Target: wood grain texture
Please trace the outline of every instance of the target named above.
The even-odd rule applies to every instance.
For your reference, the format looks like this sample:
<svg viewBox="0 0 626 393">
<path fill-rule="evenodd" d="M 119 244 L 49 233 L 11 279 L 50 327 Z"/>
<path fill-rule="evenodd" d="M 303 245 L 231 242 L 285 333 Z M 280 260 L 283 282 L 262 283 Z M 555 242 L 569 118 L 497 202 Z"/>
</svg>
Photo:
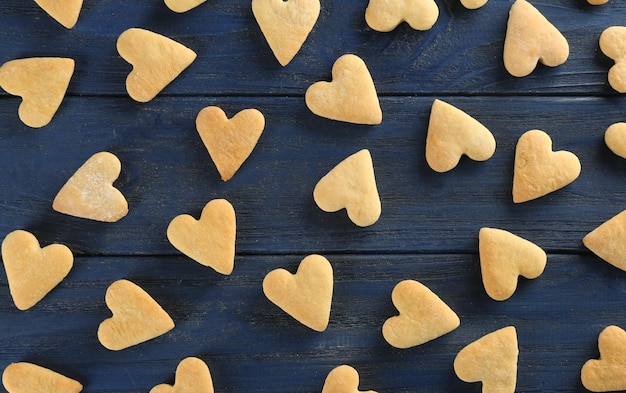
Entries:
<svg viewBox="0 0 626 393">
<path fill-rule="evenodd" d="M 570 41 L 571 58 L 557 69 L 540 66 L 527 78 L 513 78 L 503 69 L 502 50 L 511 0 L 491 0 L 481 10 L 466 10 L 455 0 L 437 0 L 441 16 L 431 31 L 414 31 L 405 24 L 390 33 L 376 33 L 364 23 L 366 0 L 323 0 L 321 17 L 300 52 L 286 68 L 278 64 L 255 22 L 249 1 L 209 0 L 186 14 L 172 13 L 161 0 L 86 0 L 76 27 L 67 31 L 30 1 L 4 0 L 0 5 L 0 62 L 30 56 L 64 56 L 77 60 L 69 92 L 52 122 L 41 130 L 25 127 L 17 117 L 19 98 L 0 93 L 0 239 L 17 228 L 33 232 L 44 246 L 56 242 L 68 245 L 78 258 L 68 277 L 39 304 L 23 313 L 12 304 L 4 271 L 0 268 L 0 370 L 12 362 L 31 361 L 77 379 L 92 393 L 145 392 L 159 383 L 172 383 L 177 363 L 187 356 L 199 356 L 209 364 L 217 392 L 320 392 L 328 371 L 341 364 L 351 364 L 361 375 L 360 389 L 383 393 L 480 391 L 480 385 L 463 383 L 453 374 L 452 361 L 462 347 L 485 334 L 511 324 L 518 329 L 520 348 L 517 392 L 574 393 L 584 391 L 578 374 L 586 359 L 598 356 L 597 336 L 609 323 L 625 327 L 626 274 L 600 260 L 582 246 L 582 236 L 626 208 L 625 160 L 611 153 L 602 140 L 609 125 L 625 120 L 624 101 L 606 82 L 611 62 L 598 49 L 599 34 L 609 26 L 623 24 L 626 4 L 616 0 L 595 8 L 583 0 L 531 1 Z M 197 51 L 198 59 L 154 100 L 144 105 L 131 101 L 123 85 L 130 68 L 114 48 L 118 36 L 129 27 L 144 27 L 174 39 Z M 294 272 L 301 259 L 312 252 L 327 256 L 335 271 L 335 288 L 329 330 L 319 334 L 299 324 L 263 297 L 261 283 L 266 273 L 281 266 Z M 304 91 L 315 81 L 328 80 L 333 62 L 344 53 L 355 53 L 366 61 L 382 100 L 383 122 L 380 126 L 357 126 L 313 116 L 304 103 Z M 107 285 L 123 277 L 138 283 L 168 311 L 178 326 L 162 337 L 118 353 L 105 350 L 96 339 L 97 324 L 111 315 L 103 302 Z M 116 184 L 129 201 L 130 214 L 115 224 L 68 217 L 52 210 L 52 199 L 83 161 L 100 150 L 115 153 L 122 161 L 122 173 Z M 177 214 L 199 215 L 203 205 L 214 198 L 227 198 L 237 213 L 236 261 L 233 275 L 223 276 L 178 253 L 166 240 L 166 227 Z M 394 349 L 385 342 L 379 329 L 387 318 L 397 313 L 390 300 L 393 286 L 406 278 L 425 283 L 458 313 L 462 326 L 442 338 L 409 350 Z M 481 285 L 478 257 L 478 230 L 485 225 L 505 229 L 534 242 L 548 252 L 548 266 L 538 280 L 521 280 L 517 292 L 506 302 L 491 301 Z M 530 129 L 543 129 L 553 138 L 554 148 L 570 150 L 580 158 L 583 173 L 572 185 L 538 200 L 517 205 L 512 202 L 513 157 L 517 138 Z M 463 159 L 453 171 L 441 175 L 428 168 L 424 154 L 430 107 L 438 97 L 471 115 L 491 130 L 497 141 L 496 155 L 484 163 Z M 371 149 L 383 213 L 376 225 L 362 229 L 351 223 L 344 212 L 324 213 L 314 203 L 312 193 L 316 182 L 341 160 L 363 148 Z M 223 183 L 195 128 L 195 118 L 202 107 L 220 105 L 230 117 L 244 108 L 258 108 L 266 116 L 266 128 L 252 154 L 230 181 Z"/>
</svg>

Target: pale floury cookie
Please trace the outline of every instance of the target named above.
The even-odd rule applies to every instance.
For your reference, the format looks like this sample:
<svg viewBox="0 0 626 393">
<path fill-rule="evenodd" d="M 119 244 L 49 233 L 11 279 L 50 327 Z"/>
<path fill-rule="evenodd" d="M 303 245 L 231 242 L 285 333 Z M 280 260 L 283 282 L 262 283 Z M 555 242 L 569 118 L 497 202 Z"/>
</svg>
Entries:
<svg viewBox="0 0 626 393">
<path fill-rule="evenodd" d="M 392 299 L 394 306 L 399 310 L 399 315 L 389 318 L 384 324 L 382 330 L 383 337 L 391 346 L 404 349 L 423 344 L 448 333 L 460 326 L 460 321 L 456 313 L 434 293 L 424 285 L 416 281 L 406 279 L 395 286 L 392 293 Z"/>
<path fill-rule="evenodd" d="M 198 6 L 207 0 L 164 0 L 164 1 L 168 8 L 175 12 L 182 13 L 186 12 Z"/>
<path fill-rule="evenodd" d="M 321 5 L 319 0 L 252 0 L 252 10 L 258 24 L 276 58 L 282 66 L 286 66 L 295 56 L 301 48 L 319 17 Z"/>
<path fill-rule="evenodd" d="M 588 360 L 583 366 L 581 370 L 581 381 L 585 388 L 593 392 L 609 392 L 626 390 L 626 332 L 619 327 L 613 325 L 605 328 L 600 334 L 598 340 L 598 345 L 601 358 Z"/>
<path fill-rule="evenodd" d="M 313 193 L 314 199 L 319 208 L 327 212 L 335 212 L 345 208 L 351 221 L 357 225 L 363 227 L 373 225 L 379 218 L 381 214 L 381 204 L 376 183 L 371 155 L 368 150 L 364 149 L 348 157 L 338 164 L 317 183 Z"/>
<path fill-rule="evenodd" d="M 626 39 L 626 26 L 611 26 L 602 32 L 599 41 L 600 48 L 604 54 L 615 62 L 615 65 L 610 68 L 608 75 L 608 81 L 612 88 L 621 93 L 626 93 L 626 47 L 624 43 Z"/>
<path fill-rule="evenodd" d="M 512 191 L 513 202 L 520 203 L 539 198 L 564 187 L 577 179 L 581 171 L 580 162 L 576 155 L 568 151 L 552 152 L 552 140 L 548 134 L 540 130 L 532 130 L 522 134 L 517 143 L 515 155 L 513 187 Z"/>
<path fill-rule="evenodd" d="M 430 30 L 437 20 L 439 15 L 439 10 L 435 0 L 370 0 L 365 13 L 365 18 L 367 23 L 372 29 L 382 32 L 388 32 L 393 30 L 403 22 L 407 22 L 415 30 Z"/>
<path fill-rule="evenodd" d="M 105 222 L 115 222 L 126 216 L 128 212 L 128 204 L 122 193 L 112 183 L 119 177 L 121 170 L 121 162 L 114 154 L 107 152 L 101 152 L 93 155 L 74 173 L 54 198 L 52 206 L 55 211 L 72 216 Z"/>
<path fill-rule="evenodd" d="M 362 59 L 355 55 L 348 54 L 340 57 L 335 63 L 332 70 L 332 82 L 323 81 L 315 83 L 307 89 L 305 97 L 307 107 L 316 115 L 334 120 L 358 124 L 368 124 L 373 125 L 382 123 L 382 113 L 374 83 L 365 63 Z"/>
<path fill-rule="evenodd" d="M 155 338 L 164 334 L 174 328 L 174 323 L 172 319 L 152 297 L 139 286 L 127 280 L 118 280 L 110 285 L 106 292 L 105 300 L 107 305 L 112 312 L 113 316 L 107 319 L 100 324 L 97 335 L 100 342 L 105 348 L 112 350 L 121 350 Z"/>
<path fill-rule="evenodd" d="M 569 45 L 566 39 L 557 28 L 553 25 L 533 6 L 525 0 L 516 0 L 510 10 L 504 47 L 504 64 L 507 71 L 513 76 L 522 77 L 529 75 L 535 69 L 538 62 L 550 67 L 554 67 L 563 64 L 569 56 Z"/>
<path fill-rule="evenodd" d="M 131 98 L 139 102 L 146 102 L 150 101 L 186 69 L 198 57 L 194 51 L 169 38 L 147 30 L 138 28 L 132 28 L 125 31 L 117 38 L 117 49 L 121 57 L 133 66 L 133 70 L 128 75 L 126 81 L 126 89 Z"/>
<path fill-rule="evenodd" d="M 296 274 L 292 274 L 284 269 L 274 270 L 267 274 L 263 281 L 263 290 L 267 298 L 295 319 L 311 329 L 318 331 L 324 331 L 328 326 L 331 308 L 333 288 L 333 270 L 329 261 L 321 255 L 309 255 L 301 261 Z"/>
<path fill-rule="evenodd" d="M 226 199 L 217 199 L 209 202 L 204 207 L 199 221 L 187 214 L 177 216 L 170 223 L 167 229 L 167 237 L 171 244 L 177 249 L 190 258 L 201 264 L 212 268 L 219 273 L 227 275 L 232 273 L 234 266 L 236 231 L 236 216 L 233 206 Z"/>
<path fill-rule="evenodd" d="M 626 158 L 626 123 L 620 122 L 611 125 L 606 131 L 604 137 L 605 142 L 608 148 L 614 153 L 622 158 Z"/>
<path fill-rule="evenodd" d="M 13 60 L 5 63 L 0 67 L 0 86 L 9 94 L 22 97 L 22 102 L 19 107 L 18 114 L 21 121 L 29 127 L 38 128 L 47 125 L 57 112 L 64 98 L 74 71 L 75 63 L 73 59 L 40 57 Z"/>
<path fill-rule="evenodd" d="M 465 382 L 482 382 L 482 393 L 514 393 L 517 379 L 517 368 L 519 351 L 516 330 L 512 325 L 490 333 L 469 344 L 458 353 L 454 361 L 454 370 L 458 377 Z"/>
<path fill-rule="evenodd" d="M 486 4 L 488 0 L 462 0 L 460 1 L 463 6 L 468 9 L 476 9 L 480 8 Z"/>
<path fill-rule="evenodd" d="M 455 168 L 463 155 L 467 155 L 470 159 L 478 161 L 485 161 L 492 157 L 496 148 L 496 142 L 492 133 L 482 124 L 463 111 L 445 102 L 437 99 L 433 102 L 426 141 L 426 160 L 430 167 L 437 172 L 445 172 Z"/>
<path fill-rule="evenodd" d="M 156 386 L 150 390 L 150 393 L 214 393 L 213 381 L 208 367 L 205 362 L 198 358 L 194 357 L 189 357 L 182 360 L 179 364 L 176 370 L 175 381 L 174 385 L 162 384 Z"/>
<path fill-rule="evenodd" d="M 335 368 L 327 375 L 322 391 L 322 393 L 377 393 L 374 391 L 362 391 L 358 390 L 359 382 L 359 376 L 357 371 L 352 367 L 348 365 L 342 365 Z"/>
<path fill-rule="evenodd" d="M 73 254 L 69 248 L 60 244 L 54 244 L 41 248 L 38 239 L 28 231 L 17 230 L 8 234 L 2 242 L 2 258 L 8 281 L 10 292 L 16 307 L 21 310 L 29 309 L 40 301 L 68 275 L 73 266 Z"/>
<path fill-rule="evenodd" d="M 623 246 L 626 244 L 626 210 L 625 210 L 605 222 L 588 234 L 583 239 L 583 244 L 595 254 L 612 265 L 622 270 L 626 271 L 626 247 Z"/>
<path fill-rule="evenodd" d="M 56 372 L 32 363 L 22 362 L 17 363 L 13 363 L 6 367 L 2 376 L 2 382 L 6 390 L 10 393 L 78 393 L 82 391 L 83 387 L 81 383 Z"/>
<path fill-rule="evenodd" d="M 479 248 L 481 272 L 484 287 L 487 293 L 492 299 L 502 301 L 512 296 L 517 287 L 519 275 L 529 279 L 535 279 L 543 273 L 547 260 L 547 255 L 541 248 L 529 241 L 504 230 L 492 228 L 481 228 L 479 232 Z"/>
</svg>

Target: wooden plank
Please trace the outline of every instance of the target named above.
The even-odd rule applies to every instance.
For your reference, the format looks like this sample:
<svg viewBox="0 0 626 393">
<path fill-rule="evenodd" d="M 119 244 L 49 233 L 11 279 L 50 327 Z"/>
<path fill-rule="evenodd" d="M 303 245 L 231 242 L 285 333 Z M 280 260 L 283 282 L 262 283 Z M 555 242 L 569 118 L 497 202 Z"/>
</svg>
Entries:
<svg viewBox="0 0 626 393">
<path fill-rule="evenodd" d="M 328 80 L 333 62 L 344 53 L 355 53 L 366 60 L 380 94 L 570 94 L 617 95 L 606 83 L 608 69 L 613 63 L 598 50 L 599 35 L 606 27 L 623 24 L 626 4 L 615 0 L 597 8 L 577 0 L 536 1 L 532 3 L 562 31 L 570 43 L 570 59 L 562 66 L 552 69 L 541 66 L 528 78 L 513 78 L 503 68 L 502 52 L 508 14 L 512 0 L 492 0 L 480 10 L 466 10 L 457 1 L 449 2 L 437 1 L 440 11 L 439 20 L 431 30 L 424 32 L 411 30 L 406 23 L 389 34 L 372 31 L 364 21 L 365 2 L 360 0 L 322 1 L 322 12 L 318 22 L 301 52 L 288 67 L 282 68 L 273 56 L 252 14 L 249 1 L 214 0 L 184 14 L 176 14 L 168 10 L 162 1 L 141 0 L 123 4 L 113 0 L 86 1 L 77 25 L 69 31 L 50 18 L 32 2 L 5 0 L 0 5 L 0 61 L 33 56 L 62 56 L 74 58 L 77 63 L 75 75 L 70 86 L 71 95 L 125 95 L 124 80 L 131 67 L 116 53 L 115 44 L 120 33 L 130 27 L 144 27 L 175 39 L 196 50 L 198 60 L 162 93 L 168 95 L 303 95 L 307 87 L 318 80 Z"/>
<path fill-rule="evenodd" d="M 469 385 L 456 378 L 451 365 L 456 353 L 468 343 L 496 329 L 510 325 L 516 326 L 520 349 L 517 391 L 570 392 L 583 390 L 579 378 L 580 368 L 587 359 L 597 357 L 597 335 L 608 324 L 626 325 L 623 309 L 626 293 L 622 290 L 625 273 L 592 257 L 573 255 L 550 255 L 545 273 L 536 280 L 521 280 L 517 292 L 507 301 L 497 302 L 487 297 L 482 289 L 477 255 L 329 255 L 336 274 L 330 325 L 325 332 L 319 333 L 302 326 L 267 300 L 261 290 L 262 278 L 272 269 L 283 267 L 294 272 L 302 255 L 237 257 L 235 270 L 231 276 L 222 276 L 183 257 L 152 257 L 78 258 L 74 268 L 64 282 L 31 310 L 22 313 L 12 306 L 3 272 L 0 277 L 0 366 L 17 361 L 31 361 L 60 371 L 81 381 L 89 392 L 147 392 L 154 385 L 172 381 L 177 363 L 186 356 L 199 356 L 208 363 L 213 375 L 216 392 L 248 391 L 263 392 L 320 392 L 327 372 L 341 364 L 350 364 L 361 373 L 361 390 L 395 393 L 408 391 L 423 392 L 478 391 L 478 385 Z M 110 315 L 102 298 L 109 283 L 121 278 L 130 279 L 139 284 L 169 312 L 177 324 L 176 328 L 162 337 L 119 352 L 108 351 L 97 342 L 96 333 L 99 323 Z M 390 300 L 392 288 L 403 279 L 416 279 L 427 285 L 455 310 L 461 319 L 461 326 L 449 334 L 417 347 L 404 350 L 394 349 L 383 340 L 380 329 L 386 319 L 397 313 Z"/>
<path fill-rule="evenodd" d="M 171 218 L 186 213 L 198 217 L 203 206 L 211 199 L 226 198 L 235 206 L 238 221 L 237 252 L 243 254 L 279 254 L 297 252 L 446 252 L 475 253 L 479 227 L 491 226 L 507 229 L 553 251 L 584 251 L 581 241 L 585 234 L 626 207 L 626 195 L 622 185 L 626 163 L 605 147 L 602 134 L 611 123 L 623 120 L 623 101 L 598 98 L 468 97 L 447 99 L 450 103 L 468 112 L 492 130 L 498 142 L 496 154 L 483 164 L 464 158 L 457 168 L 442 175 L 428 168 L 424 158 L 425 141 L 432 98 L 400 97 L 381 99 L 385 116 L 382 126 L 368 127 L 332 122 L 309 113 L 301 98 L 161 98 L 146 106 L 115 98 L 67 99 L 54 122 L 41 130 L 31 130 L 20 124 L 16 114 L 18 99 L 5 99 L 0 106 L 0 162 L 1 237 L 18 228 L 33 231 L 43 243 L 62 242 L 81 255 L 176 254 L 164 235 Z M 63 184 L 86 159 L 102 149 L 118 154 L 124 168 L 117 184 L 129 201 L 130 213 L 117 223 L 107 224 L 62 215 L 51 209 L 52 200 Z M 569 149 L 579 156 L 583 167 L 581 177 L 568 187 L 533 202 L 513 205 L 511 194 L 514 151 L 518 136 L 532 128 L 543 129 L 552 136 L 555 150 Z M 344 212 L 324 213 L 315 204 L 311 195 L 316 182 L 339 161 L 362 148 L 371 149 L 383 208 L 382 218 L 374 225 L 363 229 L 351 223 Z M 195 129 L 195 115 L 206 105 L 221 105 L 230 116 L 246 107 L 257 107 L 266 114 L 267 127 L 252 155 L 231 181 L 222 182 Z"/>
</svg>

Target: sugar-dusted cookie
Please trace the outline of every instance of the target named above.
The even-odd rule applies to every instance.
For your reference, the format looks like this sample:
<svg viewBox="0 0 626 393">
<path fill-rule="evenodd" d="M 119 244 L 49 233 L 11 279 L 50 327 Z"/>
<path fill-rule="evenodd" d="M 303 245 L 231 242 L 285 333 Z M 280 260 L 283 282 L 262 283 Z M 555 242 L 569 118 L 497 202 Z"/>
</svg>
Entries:
<svg viewBox="0 0 626 393">
<path fill-rule="evenodd" d="M 32 363 L 22 362 L 9 364 L 5 369 L 2 375 L 2 384 L 9 393 L 77 393 L 81 392 L 83 388 L 82 384 L 77 381 L 51 370 Z"/>
<path fill-rule="evenodd" d="M 517 335 L 515 327 L 509 326 L 488 334 L 469 344 L 458 353 L 454 361 L 454 370 L 458 377 L 465 382 L 482 382 L 482 393 L 514 393 L 517 379 L 518 347 Z"/>
<path fill-rule="evenodd" d="M 567 151 L 552 152 L 552 140 L 548 134 L 540 130 L 529 130 L 518 139 L 515 155 L 513 187 L 512 191 L 514 203 L 520 203 L 532 200 L 543 196 L 562 188 L 576 180 L 580 174 L 581 170 L 580 162 L 576 155 Z"/>
<path fill-rule="evenodd" d="M 181 252 L 202 265 L 211 267 L 219 273 L 227 275 L 233 272 L 234 266 L 236 231 L 236 216 L 233 206 L 226 199 L 218 199 L 208 202 L 204 207 L 199 221 L 187 214 L 176 216 L 170 223 L 167 229 L 167 237 L 171 244 Z"/>
<path fill-rule="evenodd" d="M 103 321 L 99 326 L 97 335 L 100 342 L 105 348 L 112 350 L 121 350 L 163 335 L 175 327 L 172 319 L 152 297 L 139 286 L 128 280 L 118 280 L 110 285 L 106 292 L 105 300 L 107 305 L 112 312 L 113 316 Z"/>
<path fill-rule="evenodd" d="M 252 9 L 256 20 L 272 51 L 281 65 L 286 66 L 295 56 L 301 48 L 319 17 L 321 5 L 319 0 L 252 0 Z"/>
<path fill-rule="evenodd" d="M 365 13 L 365 18 L 367 23 L 372 29 L 382 32 L 388 32 L 393 30 L 403 22 L 407 22 L 414 30 L 430 30 L 437 20 L 439 15 L 439 10 L 435 0 L 370 0 Z"/>
<path fill-rule="evenodd" d="M 387 319 L 383 326 L 382 331 L 383 336 L 388 343 L 394 347 L 404 349 L 419 345 L 435 339 L 452 331 L 460 325 L 460 321 L 456 313 L 434 293 L 427 287 L 419 282 L 412 280 L 406 280 L 397 284 L 392 291 L 392 299 L 394 306 L 399 310 L 399 315 Z"/>
<path fill-rule="evenodd" d="M 121 164 L 119 160 L 114 154 L 107 152 L 101 152 L 93 155 L 75 172 L 57 194 L 52 205 L 53 209 L 61 213 L 77 217 L 106 222 L 116 222 L 128 214 L 128 204 L 122 193 L 112 183 L 118 178 L 121 171 Z"/>
<path fill-rule="evenodd" d="M 306 105 L 316 115 L 330 119 L 352 123 L 373 125 L 382 123 L 382 113 L 374 83 L 365 62 L 356 55 L 348 54 L 340 57 L 335 63 L 332 70 L 332 82 L 323 81 L 315 83 L 308 88 L 305 95 Z"/>
<path fill-rule="evenodd" d="M 324 331 L 328 326 L 331 308 L 333 288 L 333 270 L 329 261 L 321 255 L 310 255 L 302 260 L 295 275 L 284 269 L 277 269 L 268 273 L 263 281 L 263 290 L 267 298 L 295 319 L 311 329 L 318 331 Z"/>
<path fill-rule="evenodd" d="M 535 69 L 538 62 L 550 67 L 554 67 L 563 64 L 569 56 L 569 45 L 566 39 L 557 28 L 553 25 L 533 6 L 527 0 L 516 0 L 511 8 L 508 21 L 503 55 L 505 68 L 512 76 L 521 77 L 529 75 Z"/>
<path fill-rule="evenodd" d="M 612 88 L 621 93 L 626 93 L 626 48 L 624 44 L 626 37 L 626 26 L 611 26 L 604 30 L 600 36 L 599 43 L 600 49 L 604 54 L 615 62 L 608 72 L 608 81 Z"/>
<path fill-rule="evenodd" d="M 147 102 L 151 100 L 186 69 L 198 57 L 194 51 L 169 38 L 147 30 L 138 28 L 130 28 L 122 33 L 117 39 L 117 49 L 121 57 L 133 66 L 133 70 L 129 74 L 126 80 L 126 89 L 131 98 L 139 102 Z"/>
<path fill-rule="evenodd" d="M 607 146 L 611 151 L 622 158 L 626 158 L 626 123 L 622 122 L 618 122 L 611 125 L 606 131 L 604 135 L 604 139 Z"/>
<path fill-rule="evenodd" d="M 62 1 L 56 0 L 34 0 L 38 5 L 55 20 L 68 29 L 70 29 L 74 27 L 78 20 L 81 9 L 82 8 L 83 0 L 66 0 Z"/>
<path fill-rule="evenodd" d="M 547 255 L 540 247 L 529 241 L 504 230 L 492 228 L 481 228 L 479 232 L 479 248 L 481 272 L 485 290 L 492 299 L 501 301 L 510 298 L 516 290 L 519 276 L 531 279 L 539 277 L 544 271 L 547 260 Z"/>
<path fill-rule="evenodd" d="M 188 11 L 198 6 L 207 0 L 164 0 L 167 7 L 173 11 L 179 13 L 183 13 Z"/>
<path fill-rule="evenodd" d="M 68 275 L 73 265 L 73 254 L 69 248 L 60 244 L 54 244 L 41 248 L 38 239 L 28 231 L 17 230 L 8 234 L 2 242 L 2 258 L 7 276 L 10 292 L 16 307 L 21 310 L 29 309 L 40 301 Z"/>
<path fill-rule="evenodd" d="M 241 111 L 229 120 L 221 107 L 211 106 L 201 110 L 196 119 L 196 128 L 201 138 L 220 174 L 223 181 L 230 180 L 253 151 L 265 127 L 265 119 L 262 113 L 255 109 L 246 109 Z"/>
<path fill-rule="evenodd" d="M 45 126 L 51 121 L 62 103 L 74 71 L 75 63 L 73 59 L 65 58 L 39 57 L 13 60 L 5 63 L 0 67 L 0 87 L 10 94 L 22 97 L 22 102 L 19 107 L 18 114 L 21 121 L 29 127 L 38 128 Z"/>
<path fill-rule="evenodd" d="M 352 367 L 348 365 L 341 365 L 330 371 L 326 378 L 322 391 L 322 393 L 377 393 L 374 391 L 362 391 L 358 390 L 359 382 L 359 376 L 357 371 Z"/>
<path fill-rule="evenodd" d="M 381 203 L 377 188 L 371 155 L 368 150 L 364 149 L 348 157 L 338 164 L 317 183 L 313 193 L 315 203 L 325 212 L 335 212 L 345 208 L 351 221 L 362 227 L 373 225 L 379 218 L 381 214 Z"/>
<path fill-rule="evenodd" d="M 626 247 L 623 246 L 626 244 L 626 210 L 625 210 L 605 222 L 588 234 L 583 239 L 583 244 L 595 254 L 612 265 L 622 270 L 626 271 Z"/>
<path fill-rule="evenodd" d="M 446 172 L 456 167 L 462 155 L 466 155 L 470 158 L 477 161 L 485 161 L 492 157 L 496 148 L 496 142 L 492 133 L 484 126 L 465 112 L 443 101 L 436 99 L 432 105 L 426 142 L 426 160 L 430 167 L 437 172 Z"/>
<path fill-rule="evenodd" d="M 599 359 L 589 359 L 583 366 L 581 370 L 581 380 L 584 387 L 593 392 L 609 392 L 626 390 L 626 332 L 618 326 L 611 325 L 605 328 L 600 334 L 598 340 L 598 344 L 600 355 Z"/>
<path fill-rule="evenodd" d="M 176 370 L 175 381 L 174 385 L 162 384 L 156 386 L 151 389 L 149 393 L 214 393 L 213 381 L 208 367 L 205 362 L 198 358 L 194 357 L 189 357 L 182 360 L 179 364 Z"/>
</svg>

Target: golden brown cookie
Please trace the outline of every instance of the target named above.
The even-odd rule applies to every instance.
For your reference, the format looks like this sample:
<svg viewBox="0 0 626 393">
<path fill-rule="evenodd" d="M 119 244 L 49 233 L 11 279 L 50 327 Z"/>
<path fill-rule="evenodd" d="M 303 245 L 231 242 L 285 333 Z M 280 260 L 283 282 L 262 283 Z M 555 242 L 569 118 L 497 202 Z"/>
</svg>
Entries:
<svg viewBox="0 0 626 393">
<path fill-rule="evenodd" d="M 121 163 L 116 156 L 108 152 L 101 152 L 93 155 L 75 172 L 57 194 L 53 202 L 52 206 L 55 211 L 72 216 L 105 222 L 116 222 L 128 214 L 128 204 L 122 193 L 112 183 L 118 178 L 121 171 Z"/>
<path fill-rule="evenodd" d="M 364 149 L 348 157 L 338 164 L 317 183 L 313 193 L 314 199 L 319 208 L 327 212 L 335 212 L 345 208 L 351 221 L 361 227 L 372 225 L 378 220 L 381 214 L 381 204 L 377 189 L 372 160 L 369 151 Z"/>
<path fill-rule="evenodd" d="M 392 299 L 394 306 L 399 310 L 399 315 L 387 319 L 382 328 L 382 333 L 386 341 L 394 347 L 405 349 L 425 343 L 448 333 L 460 326 L 460 321 L 455 312 L 434 293 L 428 288 L 419 282 L 411 280 L 405 280 L 395 286 L 392 293 Z"/>
<path fill-rule="evenodd" d="M 358 390 L 359 380 L 358 372 L 352 367 L 348 365 L 342 365 L 335 368 L 327 375 L 322 391 L 322 393 L 377 393 L 374 391 L 362 391 Z"/>
<path fill-rule="evenodd" d="M 612 265 L 622 270 L 626 271 L 626 249 L 623 244 L 626 244 L 626 210 L 624 210 L 589 233 L 583 239 L 583 244 L 595 254 Z"/>
<path fill-rule="evenodd" d="M 535 7 L 525 0 L 516 0 L 510 10 L 504 47 L 504 64 L 507 71 L 513 76 L 522 77 L 529 75 L 535 69 L 538 62 L 550 67 L 554 67 L 563 64 L 569 56 L 569 45 L 566 39 L 555 26 L 550 23 Z"/>
<path fill-rule="evenodd" d="M 611 26 L 604 30 L 600 36 L 599 43 L 600 49 L 604 54 L 615 62 L 614 66 L 611 67 L 608 73 L 608 81 L 612 88 L 621 93 L 626 93 L 626 47 L 624 43 L 626 39 L 626 26 Z"/>
<path fill-rule="evenodd" d="M 458 377 L 465 382 L 482 382 L 482 393 L 514 393 L 517 379 L 518 345 L 516 330 L 512 325 L 490 333 L 464 347 L 457 355 L 454 361 L 454 370 Z"/>
<path fill-rule="evenodd" d="M 35 236 L 28 232 L 21 230 L 17 230 L 8 234 L 2 242 L 2 257 L 12 298 L 17 308 L 21 310 L 29 309 L 40 301 L 68 275 L 73 265 L 73 254 L 69 248 L 60 244 L 54 244 L 41 248 L 39 242 Z"/>
<path fill-rule="evenodd" d="M 126 89 L 131 98 L 139 102 L 146 102 L 150 101 L 186 69 L 198 57 L 194 51 L 171 39 L 153 32 L 138 28 L 132 28 L 122 32 L 117 41 L 117 49 L 121 57 L 133 66 L 133 70 L 129 74 L 126 80 Z"/>
<path fill-rule="evenodd" d="M 600 355 L 600 359 L 589 359 L 583 366 L 581 370 L 581 380 L 584 387 L 593 392 L 609 392 L 626 390 L 626 332 L 618 326 L 607 326 L 600 334 L 598 340 L 598 344 Z"/>
<path fill-rule="evenodd" d="M 0 86 L 9 94 L 22 97 L 22 102 L 19 107 L 18 114 L 21 121 L 29 127 L 38 128 L 45 126 L 51 121 L 62 103 L 74 71 L 75 61 L 68 58 L 53 58 L 39 57 L 13 60 L 5 63 L 0 67 Z"/>
<path fill-rule="evenodd" d="M 113 316 L 103 321 L 99 326 L 97 335 L 100 342 L 105 348 L 116 351 L 124 349 L 152 339 L 162 335 L 174 328 L 174 323 L 172 319 L 150 295 L 137 285 L 127 280 L 118 280 L 110 285 L 106 292 L 105 301 L 107 305 L 112 312 Z"/>
<path fill-rule="evenodd" d="M 78 20 L 81 9 L 82 8 L 83 0 L 65 0 L 61 1 L 57 0 L 35 0 L 36 3 L 47 13 L 59 23 L 68 29 L 70 29 L 74 27 Z"/>
<path fill-rule="evenodd" d="M 307 107 L 316 115 L 330 119 L 352 123 L 373 125 L 382 123 L 382 113 L 373 80 L 364 61 L 355 55 L 348 54 L 340 57 L 335 63 L 332 70 L 332 82 L 323 81 L 315 83 L 307 89 L 305 97 Z"/>
<path fill-rule="evenodd" d="M 310 255 L 302 260 L 295 275 L 284 269 L 277 269 L 268 273 L 263 281 L 263 291 L 269 300 L 295 319 L 311 329 L 318 331 L 324 331 L 328 326 L 331 308 L 333 288 L 333 270 L 329 261 L 321 255 Z"/>
<path fill-rule="evenodd" d="M 479 248 L 481 272 L 484 286 L 487 293 L 492 299 L 501 301 L 510 298 L 516 290 L 519 276 L 529 279 L 535 279 L 543 273 L 547 260 L 547 255 L 541 248 L 529 241 L 504 230 L 492 228 L 481 228 L 479 232 Z"/>
<path fill-rule="evenodd" d="M 301 48 L 319 17 L 321 5 L 319 0 L 252 0 L 252 9 L 256 20 L 272 51 L 281 65 L 286 66 L 295 56 Z"/>
<path fill-rule="evenodd" d="M 182 360 L 177 367 L 174 385 L 162 384 L 156 386 L 151 389 L 149 393 L 214 393 L 213 381 L 208 367 L 205 362 L 198 358 L 194 357 L 189 357 Z"/>
<path fill-rule="evenodd" d="M 167 237 L 171 244 L 181 252 L 202 265 L 211 267 L 219 273 L 227 275 L 232 273 L 234 266 L 236 231 L 236 218 L 233 206 L 226 199 L 215 199 L 206 204 L 198 221 L 190 215 L 179 215 L 172 220 L 167 229 Z"/>
<path fill-rule="evenodd" d="M 48 369 L 31 363 L 23 362 L 13 363 L 6 367 L 2 376 L 2 382 L 6 390 L 10 393 L 78 393 L 82 391 L 83 387 L 81 383 Z"/>
<path fill-rule="evenodd" d="M 265 119 L 262 113 L 255 109 L 245 109 L 236 114 L 233 118 L 229 119 L 221 108 L 214 106 L 210 106 L 201 110 L 196 119 L 196 127 L 201 138 L 220 174 L 223 181 L 230 180 L 253 151 L 265 127 Z"/>
<path fill-rule="evenodd" d="M 576 155 L 567 151 L 552 152 L 552 140 L 548 134 L 540 130 L 532 130 L 523 134 L 519 139 L 516 147 L 514 168 L 513 191 L 513 202 L 520 203 L 539 198 L 564 187 L 577 179 L 581 171 L 581 165 Z"/>
<path fill-rule="evenodd" d="M 437 172 L 446 172 L 456 167 L 462 155 L 467 155 L 470 159 L 478 161 L 485 161 L 492 157 L 496 148 L 496 141 L 491 132 L 479 122 L 463 111 L 443 101 L 436 99 L 432 106 L 426 142 L 426 160 L 430 167 Z"/>
<path fill-rule="evenodd" d="M 388 32 L 393 30 L 403 22 L 407 22 L 413 29 L 423 31 L 431 29 L 437 20 L 439 15 L 439 10 L 435 0 L 370 0 L 365 13 L 365 18 L 367 23 L 372 29 L 382 32 Z"/>
</svg>

